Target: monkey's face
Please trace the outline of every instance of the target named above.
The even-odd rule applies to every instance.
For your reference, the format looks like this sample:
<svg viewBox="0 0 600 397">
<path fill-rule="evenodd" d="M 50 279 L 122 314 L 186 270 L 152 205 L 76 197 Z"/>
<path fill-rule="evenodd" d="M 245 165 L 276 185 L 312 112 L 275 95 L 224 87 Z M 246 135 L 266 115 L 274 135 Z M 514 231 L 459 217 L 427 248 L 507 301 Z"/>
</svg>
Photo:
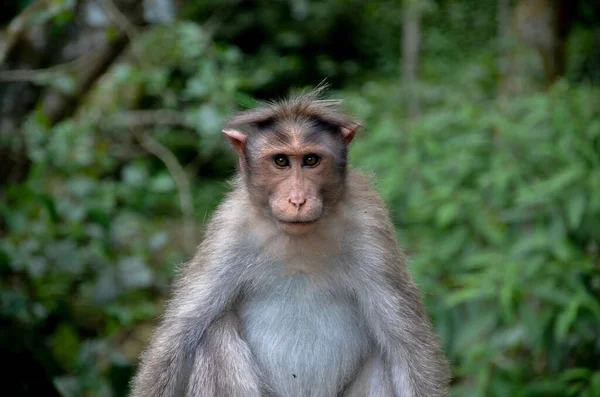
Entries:
<svg viewBox="0 0 600 397">
<path fill-rule="evenodd" d="M 281 123 L 267 131 L 259 134 L 249 141 L 245 152 L 246 170 L 249 192 L 253 202 L 285 233 L 297 236 L 304 235 L 314 231 L 333 209 L 340 198 L 344 187 L 346 159 L 346 147 L 341 133 L 324 130 L 314 123 Z"/>
</svg>

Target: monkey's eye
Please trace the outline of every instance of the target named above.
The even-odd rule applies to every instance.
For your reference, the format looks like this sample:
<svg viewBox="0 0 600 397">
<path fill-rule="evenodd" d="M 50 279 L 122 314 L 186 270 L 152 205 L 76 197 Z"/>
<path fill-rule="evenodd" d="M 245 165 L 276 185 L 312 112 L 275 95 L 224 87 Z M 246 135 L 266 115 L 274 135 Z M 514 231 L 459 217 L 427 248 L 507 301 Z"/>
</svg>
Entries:
<svg viewBox="0 0 600 397">
<path fill-rule="evenodd" d="M 316 166 L 319 162 L 320 161 L 320 157 L 318 155 L 312 154 L 308 154 L 310 155 L 306 155 L 303 159 L 303 165 L 305 166 L 312 167 Z"/>
<path fill-rule="evenodd" d="M 289 160 L 287 156 L 280 154 L 273 156 L 273 160 L 276 166 L 277 165 L 279 167 L 287 167 L 291 164 L 289 164 Z"/>
</svg>

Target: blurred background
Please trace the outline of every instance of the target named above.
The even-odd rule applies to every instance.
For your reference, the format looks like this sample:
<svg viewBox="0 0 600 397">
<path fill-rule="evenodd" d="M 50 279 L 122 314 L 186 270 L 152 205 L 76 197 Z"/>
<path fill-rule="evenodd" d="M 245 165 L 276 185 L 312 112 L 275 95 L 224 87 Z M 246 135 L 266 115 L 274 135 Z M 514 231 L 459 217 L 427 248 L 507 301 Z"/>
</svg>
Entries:
<svg viewBox="0 0 600 397">
<path fill-rule="evenodd" d="M 176 266 L 189 259 L 214 208 L 226 191 L 237 162 L 220 131 L 222 122 L 235 111 L 253 106 L 257 100 L 286 96 L 292 89 L 311 87 L 326 78 L 332 86 L 329 96 L 345 98 L 345 107 L 366 126 L 352 144 L 351 159 L 356 167 L 375 176 L 377 189 L 391 209 L 400 243 L 412 256 L 411 266 L 453 367 L 452 396 L 600 396 L 600 0 L 375 0 L 2 0 L 0 20 L 0 307 L 3 396 L 125 396 L 139 355 L 162 310 Z"/>
</svg>

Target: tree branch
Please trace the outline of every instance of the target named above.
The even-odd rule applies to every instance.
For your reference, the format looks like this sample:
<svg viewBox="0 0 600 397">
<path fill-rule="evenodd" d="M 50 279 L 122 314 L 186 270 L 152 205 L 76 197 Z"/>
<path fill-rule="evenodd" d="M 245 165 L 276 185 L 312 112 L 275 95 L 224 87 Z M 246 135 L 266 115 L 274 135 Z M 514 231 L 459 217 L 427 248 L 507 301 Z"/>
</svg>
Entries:
<svg viewBox="0 0 600 397">
<path fill-rule="evenodd" d="M 21 37 L 28 26 L 29 18 L 37 12 L 44 9 L 47 6 L 48 0 L 37 0 L 32 3 L 10 22 L 6 30 L 6 38 L 0 47 L 0 65 L 2 65 L 10 53 Z"/>
<path fill-rule="evenodd" d="M 154 155 L 163 162 L 174 179 L 179 191 L 179 198 L 181 211 L 183 216 L 184 234 L 184 246 L 188 254 L 193 252 L 196 244 L 195 225 L 195 216 L 191 191 L 189 180 L 183 168 L 179 163 L 175 155 L 169 149 L 147 134 L 133 128 L 131 130 L 140 143 L 140 145 L 150 153 Z"/>
<path fill-rule="evenodd" d="M 181 112 L 164 109 L 156 109 L 154 110 L 143 110 L 122 112 L 117 114 L 111 118 L 111 124 L 113 124 L 117 127 L 134 128 L 144 127 L 158 125 L 178 126 L 191 128 L 192 127 L 185 114 Z"/>
<path fill-rule="evenodd" d="M 80 68 L 80 64 L 84 64 L 100 56 L 104 49 L 105 48 L 97 48 L 82 55 L 76 59 L 46 68 L 34 69 L 1 70 L 0 71 L 0 82 L 35 82 L 47 75 L 59 74 L 72 71 L 76 71 Z"/>
</svg>

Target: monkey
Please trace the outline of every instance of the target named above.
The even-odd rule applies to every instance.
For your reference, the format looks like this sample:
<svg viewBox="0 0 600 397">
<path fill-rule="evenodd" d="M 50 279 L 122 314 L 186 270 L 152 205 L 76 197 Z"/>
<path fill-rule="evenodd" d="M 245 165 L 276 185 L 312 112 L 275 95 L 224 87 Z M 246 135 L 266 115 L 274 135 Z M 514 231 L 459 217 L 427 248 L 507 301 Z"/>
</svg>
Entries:
<svg viewBox="0 0 600 397">
<path fill-rule="evenodd" d="M 309 397 L 446 397 L 450 378 L 450 368 L 408 267 L 407 257 L 398 244 L 388 209 L 374 189 L 368 177 L 348 166 L 348 149 L 361 124 L 341 110 L 342 100 L 323 99 L 324 84 L 311 90 L 232 115 L 222 131 L 237 154 L 239 166 L 230 191 L 215 211 L 194 257 L 181 268 L 163 318 L 154 333 L 148 348 L 141 355 L 139 367 L 132 381 L 131 397 Z"/>
</svg>

